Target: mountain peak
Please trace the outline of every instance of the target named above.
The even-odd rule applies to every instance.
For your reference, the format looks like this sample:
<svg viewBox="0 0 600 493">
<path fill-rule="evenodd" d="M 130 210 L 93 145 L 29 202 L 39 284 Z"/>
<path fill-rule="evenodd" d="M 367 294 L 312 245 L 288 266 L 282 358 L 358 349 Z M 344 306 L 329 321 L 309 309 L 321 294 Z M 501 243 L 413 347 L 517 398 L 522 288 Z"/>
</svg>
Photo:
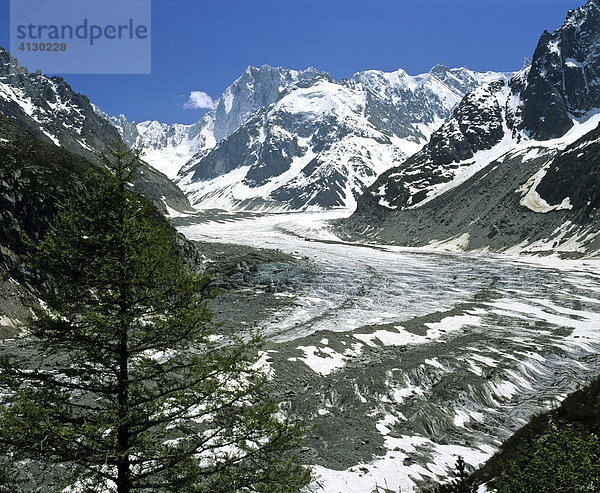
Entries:
<svg viewBox="0 0 600 493">
<path fill-rule="evenodd" d="M 220 98 L 212 114 L 214 118 L 214 137 L 218 143 L 235 131 L 257 109 L 276 102 L 288 86 L 303 80 L 311 80 L 326 74 L 311 67 L 301 71 L 294 70 L 281 67 L 273 67 L 265 64 L 260 67 L 248 66 L 244 72 L 232 85 L 228 87 Z"/>
<path fill-rule="evenodd" d="M 257 73 L 258 72 L 264 72 L 279 71 L 284 70 L 283 68 L 279 67 L 273 67 L 267 64 L 264 64 L 260 66 L 256 66 L 250 65 L 245 69 L 244 73 L 253 74 Z"/>
<path fill-rule="evenodd" d="M 253 66 L 251 65 L 247 67 L 240 78 L 245 76 L 258 77 L 264 77 L 268 76 L 280 78 L 305 79 L 315 78 L 319 76 L 328 75 L 324 72 L 312 66 L 302 70 L 290 69 L 279 66 L 275 67 L 267 64 L 264 64 L 259 67 Z"/>
<path fill-rule="evenodd" d="M 589 0 L 586 4 L 578 8 L 574 9 L 568 11 L 565 22 L 562 27 L 557 30 L 558 31 L 569 27 L 574 25 L 580 29 L 588 16 L 595 13 L 597 16 L 600 11 L 600 0 Z"/>
<path fill-rule="evenodd" d="M 580 117 L 595 109 L 600 108 L 600 54 L 596 48 L 600 43 L 600 3 L 596 0 L 590 0 L 586 5 L 570 11 L 563 25 L 552 33 L 545 31 L 541 36 L 533 57 L 531 67 L 527 79 L 527 86 L 522 96 L 525 102 L 523 110 L 523 124 L 533 138 L 546 139 L 560 137 L 573 126 L 571 115 Z"/>
<path fill-rule="evenodd" d="M 443 62 L 440 62 L 438 63 L 430 69 L 429 73 L 433 73 L 442 72 L 444 73 L 450 70 Z"/>
<path fill-rule="evenodd" d="M 26 75 L 29 74 L 28 68 L 20 66 L 18 60 L 11 55 L 9 51 L 0 46 L 0 75 L 9 75 L 17 73 Z"/>
</svg>

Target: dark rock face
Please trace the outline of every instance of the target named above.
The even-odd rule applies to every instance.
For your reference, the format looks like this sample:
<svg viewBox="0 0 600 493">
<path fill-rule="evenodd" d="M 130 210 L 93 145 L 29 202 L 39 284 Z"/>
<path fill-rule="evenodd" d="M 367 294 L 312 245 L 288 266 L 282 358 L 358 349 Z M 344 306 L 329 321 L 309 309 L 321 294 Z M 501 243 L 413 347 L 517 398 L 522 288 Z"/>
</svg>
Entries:
<svg viewBox="0 0 600 493">
<path fill-rule="evenodd" d="M 44 142 L 38 140 L 0 115 L 0 193 L 0 237 L 4 246 L 20 254 L 24 252 L 24 238 L 28 237 L 35 240 L 45 233 L 49 223 L 56 211 L 57 203 L 79 193 L 83 188 L 84 175 L 90 171 L 90 162 L 78 155 Z"/>
<path fill-rule="evenodd" d="M 200 154 L 199 159 L 203 166 L 194 166 L 193 181 L 210 180 L 243 166 L 250 166 L 249 172 L 245 175 L 244 183 L 251 187 L 259 187 L 269 179 L 280 175 L 288 169 L 294 157 L 299 156 L 301 151 L 298 141 L 298 135 L 290 135 L 280 136 L 261 142 L 260 133 L 264 127 L 264 112 L 259 112 L 246 123 L 220 143 L 211 152 Z"/>
<path fill-rule="evenodd" d="M 428 147 L 434 164 L 448 164 L 471 158 L 476 151 L 490 149 L 504 137 L 502 110 L 495 95 L 505 87 L 504 81 L 497 81 L 484 86 L 466 95 L 454 112 L 452 117 L 440 130 L 434 134 Z"/>
<path fill-rule="evenodd" d="M 227 139 L 223 141 L 210 153 L 201 153 L 197 155 L 198 159 L 202 161 L 203 165 L 195 167 L 192 180 L 210 180 L 219 176 L 227 173 L 239 166 L 243 166 L 257 150 L 247 147 L 258 134 L 254 130 L 253 126 L 249 126 L 248 128 L 244 127 L 237 130 Z"/>
<path fill-rule="evenodd" d="M 591 220 L 600 213 L 600 127 L 597 128 L 577 141 L 562 152 L 549 164 L 547 172 L 536 189 L 542 198 L 551 205 L 560 204 L 568 198 L 575 215 L 574 219 L 585 223 Z"/>
<path fill-rule="evenodd" d="M 560 137 L 566 133 L 573 125 L 565 102 L 556 88 L 543 78 L 536 78 L 529 83 L 523 95 L 525 102 L 523 109 L 523 122 L 522 127 L 529 132 L 531 136 L 539 140 L 546 140 Z"/>
<path fill-rule="evenodd" d="M 95 164 L 99 164 L 99 156 L 106 146 L 119 138 L 118 132 L 108 121 L 96 114 L 88 98 L 73 91 L 69 84 L 59 77 L 48 77 L 39 73 L 29 74 L 27 69 L 18 66 L 18 62 L 6 51 L 0 48 L 0 114 L 4 115 L 10 122 L 22 128 L 41 141 L 58 145 L 69 151 L 76 153 Z M 173 208 L 179 210 L 190 210 L 189 203 L 181 191 L 163 174 L 148 167 L 134 188 L 155 202 L 164 211 L 165 205 L 161 197 Z"/>
<path fill-rule="evenodd" d="M 259 187 L 267 183 L 269 179 L 279 176 L 290 168 L 294 157 L 300 156 L 300 147 L 295 136 L 285 140 L 281 147 L 281 143 L 269 142 L 258 150 L 258 160 L 255 165 L 250 168 L 243 182 L 251 187 Z M 282 148 L 285 149 L 285 154 L 280 153 Z"/>
<path fill-rule="evenodd" d="M 295 209 L 313 205 L 328 208 L 339 207 L 344 205 L 343 199 L 347 178 L 344 173 L 333 165 L 329 165 L 320 162 L 318 158 L 314 158 L 303 170 L 299 180 L 306 178 L 306 185 L 300 186 L 296 186 L 294 181 L 287 185 L 277 189 L 270 195 L 276 200 L 288 204 L 290 208 Z"/>
<path fill-rule="evenodd" d="M 82 191 L 84 175 L 95 167 L 82 157 L 55 146 L 38 140 L 0 115 L 0 315 L 22 322 L 29 316 L 28 304 L 33 303 L 42 295 L 44 282 L 30 270 L 24 260 L 26 249 L 25 238 L 29 237 L 34 241 L 45 234 L 57 210 L 57 204 Z M 0 338 L 15 334 L 9 327 L 3 327 L 0 319 Z"/>
<path fill-rule="evenodd" d="M 600 40 L 600 5 L 594 0 L 590 0 L 585 6 L 569 12 L 564 25 L 552 34 L 545 32 L 542 36 L 535 51 L 527 82 L 527 87 L 524 93 L 523 126 L 536 139 L 545 140 L 562 136 L 571 128 L 573 124 L 569 115 L 581 116 L 592 109 L 600 107 L 600 51 L 598 47 Z"/>
</svg>

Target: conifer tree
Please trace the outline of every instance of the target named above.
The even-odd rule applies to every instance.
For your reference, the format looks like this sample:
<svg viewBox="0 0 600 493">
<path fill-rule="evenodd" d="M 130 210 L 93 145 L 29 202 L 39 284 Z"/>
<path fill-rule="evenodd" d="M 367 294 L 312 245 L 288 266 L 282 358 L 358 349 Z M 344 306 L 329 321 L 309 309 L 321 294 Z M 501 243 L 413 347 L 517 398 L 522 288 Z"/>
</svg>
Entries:
<svg viewBox="0 0 600 493">
<path fill-rule="evenodd" d="M 456 479 L 448 483 L 440 485 L 436 491 L 443 493 L 473 493 L 477 490 L 476 486 L 469 481 L 469 475 L 467 471 L 467 466 L 462 456 L 458 456 L 453 473 Z"/>
<path fill-rule="evenodd" d="M 62 205 L 50 232 L 34 249 L 34 266 L 51 277 L 53 290 L 31 320 L 27 336 L 5 349 L 0 362 L 0 444 L 8 457 L 19 463 L 24 477 L 42 471 L 29 480 L 29 492 L 44 482 L 44 492 L 75 485 L 76 491 L 217 492 L 251 491 L 264 492 L 299 491 L 310 479 L 310 472 L 299 464 L 290 450 L 299 443 L 304 428 L 285 419 L 270 396 L 267 373 L 257 368 L 257 335 L 245 341 L 215 329 L 207 306 L 208 278 L 187 271 L 176 252 L 175 233 L 150 202 L 131 191 L 129 186 L 141 172 L 140 151 L 129 151 L 121 141 L 109 147 L 103 157 L 104 168 L 100 178 L 90 179 L 86 192 Z"/>
<path fill-rule="evenodd" d="M 566 426 L 559 426 L 551 421 L 548 427 L 541 435 L 522 443 L 517 449 L 515 457 L 504 465 L 496 485 L 498 493 L 520 492 L 525 493 L 550 493 L 595 492 L 600 491 L 600 440 L 596 435 Z"/>
</svg>

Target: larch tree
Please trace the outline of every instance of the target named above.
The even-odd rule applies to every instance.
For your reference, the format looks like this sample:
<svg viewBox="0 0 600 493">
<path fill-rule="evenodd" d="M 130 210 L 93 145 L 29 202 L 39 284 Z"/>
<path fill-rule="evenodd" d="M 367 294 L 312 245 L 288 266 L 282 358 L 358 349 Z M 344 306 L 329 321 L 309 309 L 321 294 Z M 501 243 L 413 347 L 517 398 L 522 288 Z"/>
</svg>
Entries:
<svg viewBox="0 0 600 493">
<path fill-rule="evenodd" d="M 51 279 L 52 290 L 30 321 L 26 336 L 3 347 L 0 362 L 0 446 L 13 463 L 17 463 L 27 491 L 50 490 L 140 492 L 297 492 L 310 481 L 310 471 L 299 463 L 292 451 L 300 442 L 305 427 L 286 418 L 271 396 L 267 372 L 259 366 L 256 334 L 243 340 L 214 327 L 206 302 L 209 296 L 208 277 L 189 272 L 178 255 L 175 244 L 176 233 L 149 201 L 129 189 L 141 170 L 140 151 L 130 151 L 119 141 L 104 152 L 101 178 L 90 179 L 85 193 L 62 204 L 50 232 L 34 247 L 33 265 Z"/>
</svg>

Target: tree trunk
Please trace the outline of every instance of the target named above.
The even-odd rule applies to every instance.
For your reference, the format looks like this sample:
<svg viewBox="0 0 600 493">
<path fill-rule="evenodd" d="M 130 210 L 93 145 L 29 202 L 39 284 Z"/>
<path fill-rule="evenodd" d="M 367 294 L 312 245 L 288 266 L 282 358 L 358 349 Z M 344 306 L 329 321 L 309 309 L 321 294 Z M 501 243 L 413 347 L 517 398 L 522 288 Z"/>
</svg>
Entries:
<svg viewBox="0 0 600 493">
<path fill-rule="evenodd" d="M 127 335 L 127 328 L 123 326 L 121 335 L 120 354 L 120 363 L 118 385 L 119 427 L 117 432 L 118 446 L 118 462 L 117 467 L 118 471 L 117 488 L 118 493 L 129 493 L 131 489 L 130 474 L 129 439 L 130 435 L 129 431 L 128 414 L 129 399 L 128 398 L 128 366 Z"/>
<path fill-rule="evenodd" d="M 121 232 L 120 245 L 120 272 L 121 278 L 119 283 L 120 333 L 118 391 L 118 414 L 119 421 L 117 433 L 118 446 L 117 483 L 117 493 L 129 493 L 131 489 L 129 443 L 130 436 L 129 423 L 129 392 L 128 369 L 129 356 L 128 345 L 128 324 L 126 319 L 128 310 L 128 294 L 126 264 L 125 211 L 126 206 L 125 191 L 125 184 L 122 183 L 119 214 L 119 224 Z M 121 157 L 119 157 L 119 165 L 122 165 Z"/>
</svg>

